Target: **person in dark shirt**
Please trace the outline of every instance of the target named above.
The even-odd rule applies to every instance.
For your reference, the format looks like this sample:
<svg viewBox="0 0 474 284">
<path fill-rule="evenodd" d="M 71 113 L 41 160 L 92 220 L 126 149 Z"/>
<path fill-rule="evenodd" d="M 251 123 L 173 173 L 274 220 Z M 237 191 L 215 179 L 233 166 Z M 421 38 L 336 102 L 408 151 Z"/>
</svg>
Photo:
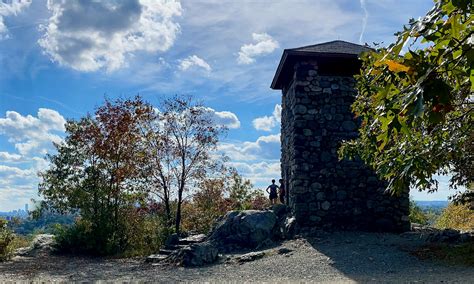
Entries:
<svg viewBox="0 0 474 284">
<path fill-rule="evenodd" d="M 280 191 L 279 189 L 279 199 L 281 204 L 285 204 L 286 192 L 285 188 L 284 181 L 283 179 L 279 179 L 280 186 L 279 187 Z"/>
<path fill-rule="evenodd" d="M 276 204 L 278 197 L 278 191 L 279 187 L 275 184 L 275 180 L 273 178 L 272 180 L 272 184 L 268 186 L 266 190 L 269 195 L 269 197 L 271 205 L 272 205 Z"/>
</svg>

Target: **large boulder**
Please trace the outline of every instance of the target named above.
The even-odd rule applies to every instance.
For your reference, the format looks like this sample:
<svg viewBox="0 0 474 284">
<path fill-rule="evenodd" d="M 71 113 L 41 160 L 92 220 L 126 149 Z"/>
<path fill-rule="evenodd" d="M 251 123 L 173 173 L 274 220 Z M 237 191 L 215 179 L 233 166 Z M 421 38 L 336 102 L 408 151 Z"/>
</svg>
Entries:
<svg viewBox="0 0 474 284">
<path fill-rule="evenodd" d="M 273 237 L 277 221 L 277 217 L 273 211 L 245 210 L 243 211 L 230 211 L 218 222 L 211 234 L 210 238 L 211 242 L 215 243 L 221 250 L 227 251 L 236 248 L 249 248 L 253 249 L 258 247 Z"/>
<path fill-rule="evenodd" d="M 34 257 L 40 255 L 45 255 L 49 254 L 55 250 L 55 245 L 56 243 L 54 239 L 54 235 L 46 234 L 40 234 L 36 236 L 35 237 L 30 246 L 24 248 L 20 248 L 15 251 L 15 254 L 19 256 L 23 256 Z"/>
</svg>

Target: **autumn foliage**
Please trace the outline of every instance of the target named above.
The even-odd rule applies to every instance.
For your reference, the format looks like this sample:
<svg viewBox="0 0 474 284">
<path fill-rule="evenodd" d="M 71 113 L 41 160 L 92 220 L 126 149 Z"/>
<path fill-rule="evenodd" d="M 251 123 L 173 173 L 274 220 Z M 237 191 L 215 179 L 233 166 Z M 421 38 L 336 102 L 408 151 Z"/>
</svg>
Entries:
<svg viewBox="0 0 474 284">
<path fill-rule="evenodd" d="M 57 240 L 62 251 L 107 254 L 125 253 L 129 255 L 150 253 L 157 250 L 166 236 L 173 232 L 180 233 L 184 218 L 184 229 L 199 232 L 207 232 L 218 217 L 233 209 L 255 208 L 263 206 L 261 195 L 255 195 L 250 182 L 242 179 L 236 172 L 225 167 L 226 158 L 217 152 L 219 137 L 227 130 L 221 125 L 216 124 L 208 109 L 186 97 L 176 97 L 166 100 L 157 108 L 137 97 L 133 99 L 111 101 L 107 100 L 94 113 L 78 120 L 69 120 L 66 125 L 66 137 L 63 143 L 56 144 L 57 154 L 49 155 L 50 167 L 40 174 L 39 192 L 44 199 L 41 208 L 65 213 L 75 213 L 78 217 L 73 227 L 58 227 Z"/>
</svg>

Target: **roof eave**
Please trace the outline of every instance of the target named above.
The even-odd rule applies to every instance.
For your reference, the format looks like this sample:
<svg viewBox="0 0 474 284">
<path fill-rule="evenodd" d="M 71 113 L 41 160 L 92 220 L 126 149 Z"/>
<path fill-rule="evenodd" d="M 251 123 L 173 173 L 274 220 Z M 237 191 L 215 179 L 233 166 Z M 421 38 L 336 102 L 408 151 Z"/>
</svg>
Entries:
<svg viewBox="0 0 474 284">
<path fill-rule="evenodd" d="M 276 72 L 272 81 L 270 88 L 276 90 L 281 88 L 280 76 L 282 71 L 289 56 L 303 56 L 316 58 L 324 56 L 325 57 L 335 57 L 342 58 L 340 57 L 351 58 L 358 58 L 359 54 L 337 53 L 312 52 L 310 51 L 298 51 L 291 49 L 285 49 L 284 51 Z"/>
<path fill-rule="evenodd" d="M 277 89 L 281 89 L 281 87 L 279 86 L 277 86 L 279 79 L 281 71 L 286 61 L 286 59 L 288 55 L 288 49 L 285 49 L 280 60 L 278 67 L 271 84 L 270 88 L 275 90 Z"/>
</svg>

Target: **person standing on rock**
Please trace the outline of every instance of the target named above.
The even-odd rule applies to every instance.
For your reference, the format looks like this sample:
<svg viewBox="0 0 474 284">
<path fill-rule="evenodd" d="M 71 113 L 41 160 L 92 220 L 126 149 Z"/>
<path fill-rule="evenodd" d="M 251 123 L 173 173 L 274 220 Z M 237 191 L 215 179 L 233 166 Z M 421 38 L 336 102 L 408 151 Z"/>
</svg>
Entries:
<svg viewBox="0 0 474 284">
<path fill-rule="evenodd" d="M 286 191 L 285 190 L 284 180 L 283 179 L 279 179 L 280 186 L 279 187 L 279 199 L 281 204 L 285 204 Z"/>
<path fill-rule="evenodd" d="M 278 192 L 279 187 L 275 184 L 275 180 L 273 178 L 272 180 L 272 184 L 268 186 L 266 190 L 269 195 L 269 197 L 271 205 L 272 205 L 276 204 L 278 196 L 277 192 Z"/>
</svg>

